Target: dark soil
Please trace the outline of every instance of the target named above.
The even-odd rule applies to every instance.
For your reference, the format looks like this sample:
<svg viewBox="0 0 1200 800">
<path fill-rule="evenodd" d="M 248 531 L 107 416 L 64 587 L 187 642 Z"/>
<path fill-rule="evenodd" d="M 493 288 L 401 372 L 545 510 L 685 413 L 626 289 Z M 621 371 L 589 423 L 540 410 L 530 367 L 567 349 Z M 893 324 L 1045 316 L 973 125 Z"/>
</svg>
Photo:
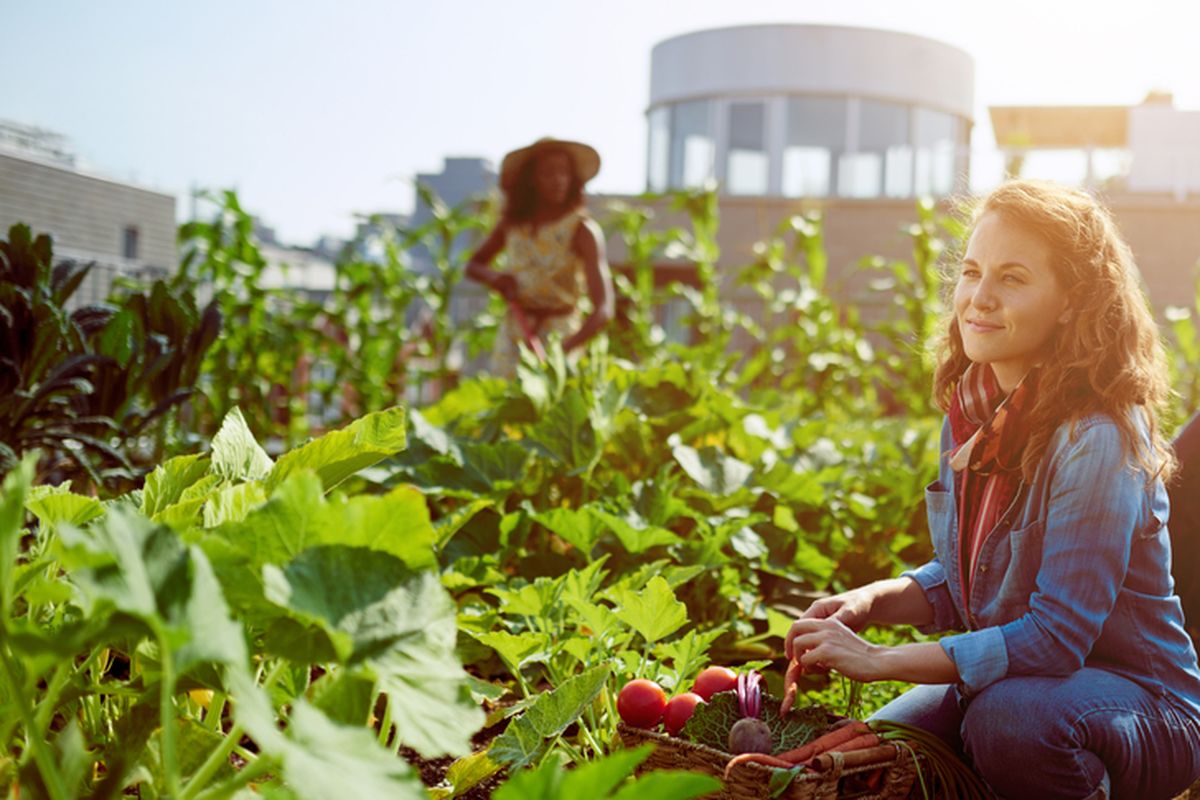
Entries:
<svg viewBox="0 0 1200 800">
<path fill-rule="evenodd" d="M 400 756 L 418 771 L 423 784 L 428 787 L 435 787 L 443 782 L 447 770 L 456 759 L 450 755 L 427 760 L 410 748 L 402 746 L 399 751 Z M 459 796 L 455 800 L 487 800 L 493 793 L 507 778 L 507 771 L 503 769 Z M 507 725 L 508 720 L 502 720 L 497 723 L 481 730 L 472 737 L 472 752 L 478 752 L 487 748 L 495 737 L 501 734 Z"/>
</svg>

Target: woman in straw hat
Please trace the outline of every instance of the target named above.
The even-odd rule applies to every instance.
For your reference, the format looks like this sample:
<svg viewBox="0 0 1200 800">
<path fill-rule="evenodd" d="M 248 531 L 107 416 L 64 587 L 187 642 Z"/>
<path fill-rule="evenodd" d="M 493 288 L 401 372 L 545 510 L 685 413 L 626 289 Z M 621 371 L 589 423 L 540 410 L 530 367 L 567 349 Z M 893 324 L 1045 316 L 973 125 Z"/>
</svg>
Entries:
<svg viewBox="0 0 1200 800">
<path fill-rule="evenodd" d="M 506 154 L 501 166 L 500 185 L 505 201 L 501 219 L 467 265 L 466 275 L 499 292 L 511 305 L 496 344 L 492 368 L 505 375 L 514 374 L 520 341 L 538 349 L 549 336 L 560 336 L 565 351 L 575 350 L 601 331 L 613 315 L 613 287 L 604 253 L 604 240 L 599 226 L 587 215 L 583 200 L 583 185 L 599 171 L 600 157 L 594 148 L 578 142 L 546 138 Z M 496 270 L 489 265 L 503 249 L 509 261 L 505 270 Z M 590 308 L 586 316 L 580 302 L 586 294 Z"/>
</svg>

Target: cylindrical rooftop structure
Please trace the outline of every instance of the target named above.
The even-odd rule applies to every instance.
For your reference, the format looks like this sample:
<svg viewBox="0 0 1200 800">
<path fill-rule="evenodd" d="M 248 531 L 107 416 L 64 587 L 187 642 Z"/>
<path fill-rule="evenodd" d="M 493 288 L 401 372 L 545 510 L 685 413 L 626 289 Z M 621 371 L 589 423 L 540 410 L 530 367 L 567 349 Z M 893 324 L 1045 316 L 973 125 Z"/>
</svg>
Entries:
<svg viewBox="0 0 1200 800">
<path fill-rule="evenodd" d="M 686 34 L 660 42 L 652 51 L 649 127 L 648 189 L 655 191 L 693 186 L 715 177 L 725 194 L 791 196 L 896 197 L 946 194 L 965 185 L 969 136 L 973 115 L 974 63 L 966 52 L 947 44 L 912 34 L 839 26 L 782 24 L 733 27 Z"/>
</svg>

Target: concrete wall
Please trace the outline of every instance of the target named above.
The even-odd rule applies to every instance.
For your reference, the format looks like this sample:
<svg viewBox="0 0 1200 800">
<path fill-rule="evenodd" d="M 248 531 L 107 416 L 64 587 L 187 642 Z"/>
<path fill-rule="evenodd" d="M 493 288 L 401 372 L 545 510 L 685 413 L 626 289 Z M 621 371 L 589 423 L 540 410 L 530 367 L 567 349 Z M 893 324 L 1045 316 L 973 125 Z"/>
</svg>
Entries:
<svg viewBox="0 0 1200 800">
<path fill-rule="evenodd" d="M 1200 111 L 1182 111 L 1167 105 L 1150 104 L 1133 107 L 1129 112 L 1129 144 L 1132 155 L 1128 184 L 1130 191 L 1171 193 L 1177 200 L 1200 192 Z"/>
<path fill-rule="evenodd" d="M 12 223 L 25 222 L 37 233 L 52 234 L 57 255 L 99 260 L 119 266 L 160 268 L 174 273 L 178 263 L 174 196 L 79 172 L 65 167 L 0 153 L 0 228 L 5 236 Z M 138 228 L 138 258 L 131 262 L 123 258 L 124 230 L 130 226 Z"/>
</svg>

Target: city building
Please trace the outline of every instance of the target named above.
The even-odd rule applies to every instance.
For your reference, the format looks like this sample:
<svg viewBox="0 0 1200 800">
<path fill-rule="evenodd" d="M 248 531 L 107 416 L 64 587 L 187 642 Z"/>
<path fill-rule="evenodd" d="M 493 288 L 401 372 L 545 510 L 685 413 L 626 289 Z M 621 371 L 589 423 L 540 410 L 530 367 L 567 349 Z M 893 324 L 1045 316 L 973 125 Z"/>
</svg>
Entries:
<svg viewBox="0 0 1200 800">
<path fill-rule="evenodd" d="M 968 146 L 973 121 L 974 62 L 966 52 L 947 44 L 911 34 L 839 26 L 784 24 L 743 26 L 695 32 L 664 40 L 651 53 L 647 188 L 652 191 L 693 187 L 714 179 L 728 196 L 894 198 L 947 194 L 965 187 Z"/>
<path fill-rule="evenodd" d="M 168 275 L 178 268 L 174 195 L 91 172 L 79 166 L 64 137 L 46 129 L 0 120 L 0 235 L 6 236 L 11 225 L 22 221 L 35 232 L 51 235 L 56 258 L 96 263 L 72 300 L 77 304 L 104 300 L 115 277 L 122 274 L 145 279 Z"/>
<path fill-rule="evenodd" d="M 974 69 L 971 55 L 946 43 L 905 33 L 837 26 L 784 24 L 744 26 L 700 31 L 670 38 L 653 47 L 647 110 L 647 189 L 653 193 L 716 183 L 720 218 L 718 267 L 725 297 L 752 314 L 756 298 L 733 281 L 739 268 L 754 261 L 756 244 L 775 235 L 782 222 L 801 212 L 820 212 L 829 264 L 829 287 L 836 297 L 861 303 L 867 314 L 888 304 L 886 295 L 867 290 L 873 276 L 858 266 L 869 255 L 895 260 L 912 258 L 911 225 L 917 221 L 916 197 L 932 197 L 944 213 L 957 210 L 960 200 L 998 184 L 1007 175 L 1055 179 L 1084 186 L 1102 195 L 1131 246 L 1155 311 L 1194 304 L 1200 245 L 1200 112 L 1175 109 L 1169 94 L 1153 93 L 1134 107 L 992 107 L 989 111 L 995 142 L 973 141 Z M 687 260 L 663 258 L 656 268 L 664 280 L 689 280 Z M 637 195 L 591 197 L 592 212 L 602 220 L 610 202 L 643 202 Z M 660 201 L 653 224 L 662 227 L 684 224 L 685 218 Z M 620 270 L 627 254 L 615 236 L 608 244 L 613 268 Z"/>
</svg>

